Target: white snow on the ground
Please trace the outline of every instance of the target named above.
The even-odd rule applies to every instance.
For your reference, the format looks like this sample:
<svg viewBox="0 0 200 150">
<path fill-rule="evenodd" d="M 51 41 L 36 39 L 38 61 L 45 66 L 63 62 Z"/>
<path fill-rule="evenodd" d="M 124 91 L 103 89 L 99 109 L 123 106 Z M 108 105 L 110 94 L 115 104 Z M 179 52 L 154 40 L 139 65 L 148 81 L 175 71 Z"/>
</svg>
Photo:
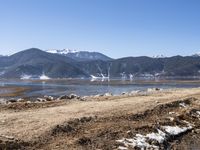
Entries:
<svg viewBox="0 0 200 150">
<path fill-rule="evenodd" d="M 6 104 L 6 99 L 2 98 L 0 98 L 0 104 Z"/>
<path fill-rule="evenodd" d="M 166 118 L 170 120 L 170 121 L 174 121 L 174 117 L 168 117 Z"/>
<path fill-rule="evenodd" d="M 117 142 L 123 143 L 125 147 L 131 147 L 135 148 L 136 147 L 142 149 L 151 148 L 158 149 L 158 147 L 154 145 L 150 145 L 146 140 L 148 139 L 143 135 L 139 134 L 136 134 L 136 136 L 134 138 L 130 139 L 123 138 L 122 140 L 117 140 Z"/>
<path fill-rule="evenodd" d="M 118 149 L 121 150 L 128 150 L 128 148 L 127 147 L 119 146 Z"/>
<path fill-rule="evenodd" d="M 146 135 L 146 137 L 148 137 L 150 139 L 158 141 L 159 143 L 163 143 L 166 137 L 166 133 L 165 133 L 158 129 L 158 133 L 151 133 Z"/>
<path fill-rule="evenodd" d="M 187 131 L 193 128 L 192 127 L 190 124 L 188 127 L 184 127 L 174 126 L 162 126 L 162 128 L 170 135 L 174 135 L 172 136 L 177 135 L 178 135 Z"/>
<path fill-rule="evenodd" d="M 120 140 L 117 140 L 117 142 L 123 143 L 123 144 L 126 148 L 130 147 L 134 148 L 147 149 L 158 149 L 160 148 L 156 145 L 147 142 L 150 140 L 154 140 L 161 144 L 171 136 L 175 136 L 188 131 L 189 130 L 193 128 L 191 124 L 187 122 L 184 122 L 188 124 L 186 127 L 172 126 L 161 126 L 162 131 L 158 129 L 157 130 L 158 132 L 156 133 L 152 132 L 154 133 L 145 134 L 147 135 L 136 134 L 136 136 L 131 139 L 128 139 L 124 138 Z"/>
<path fill-rule="evenodd" d="M 183 102 L 178 104 L 180 105 L 180 106 L 185 108 L 186 107 L 187 107 L 185 103 Z"/>
<path fill-rule="evenodd" d="M 39 79 L 42 80 L 49 80 L 50 78 L 44 74 L 40 76 Z"/>
<path fill-rule="evenodd" d="M 200 115 L 200 111 L 196 111 L 197 114 Z"/>
<path fill-rule="evenodd" d="M 21 76 L 20 79 L 25 80 L 31 79 L 33 77 L 31 75 L 27 75 L 25 74 Z"/>
<path fill-rule="evenodd" d="M 175 114 L 175 112 L 169 112 L 169 115 Z"/>
</svg>

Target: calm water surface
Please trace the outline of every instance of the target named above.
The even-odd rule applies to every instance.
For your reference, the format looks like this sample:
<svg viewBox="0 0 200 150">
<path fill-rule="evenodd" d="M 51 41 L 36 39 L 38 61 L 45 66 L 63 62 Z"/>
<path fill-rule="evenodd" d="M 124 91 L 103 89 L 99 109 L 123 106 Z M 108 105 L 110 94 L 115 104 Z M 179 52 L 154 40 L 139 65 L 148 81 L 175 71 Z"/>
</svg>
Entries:
<svg viewBox="0 0 200 150">
<path fill-rule="evenodd" d="M 200 82 L 196 82 L 191 80 L 186 82 L 178 80 L 167 80 L 159 81 L 149 80 L 142 81 L 144 80 L 125 81 L 117 80 L 107 81 L 101 82 L 103 81 L 98 81 L 92 82 L 89 80 L 74 79 L 72 80 L 67 79 L 65 80 L 48 80 L 44 81 L 34 80 L 0 80 L 0 94 L 3 94 L 9 91 L 5 91 L 10 89 L 8 88 L 10 87 L 23 87 L 28 89 L 22 93 L 21 97 L 31 97 L 47 95 L 55 96 L 56 97 L 61 95 L 73 93 L 77 94 L 81 96 L 88 95 L 102 94 L 108 92 L 110 92 L 114 94 L 120 94 L 123 92 L 129 92 L 135 90 L 141 90 L 141 91 L 145 90 L 149 88 L 161 88 L 165 89 L 170 88 L 187 88 L 200 87 Z M 7 86 L 7 89 L 2 88 Z"/>
</svg>

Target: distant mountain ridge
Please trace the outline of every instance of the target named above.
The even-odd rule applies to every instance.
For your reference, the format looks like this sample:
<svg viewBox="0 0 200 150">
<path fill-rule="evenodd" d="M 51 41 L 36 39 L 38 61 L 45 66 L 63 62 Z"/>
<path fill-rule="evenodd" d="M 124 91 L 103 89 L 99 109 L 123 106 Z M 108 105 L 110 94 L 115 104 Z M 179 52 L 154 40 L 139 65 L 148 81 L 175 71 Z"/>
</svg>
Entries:
<svg viewBox="0 0 200 150">
<path fill-rule="evenodd" d="M 112 60 L 111 58 L 101 53 L 97 52 L 81 51 L 74 50 L 68 49 L 64 49 L 60 50 L 56 49 L 51 49 L 53 50 L 46 50 L 46 52 L 51 53 L 63 55 L 67 56 L 77 61 L 83 61 L 96 60 L 100 60 L 107 61 Z"/>
<path fill-rule="evenodd" d="M 99 59 L 99 53 L 97 58 L 93 59 L 81 59 L 81 57 L 78 58 L 67 54 L 73 54 L 77 55 L 77 51 L 70 52 L 66 54 L 65 50 L 65 54 L 51 53 L 46 52 L 36 48 L 32 48 L 17 53 L 10 56 L 0 57 L 0 78 L 16 78 L 27 77 L 32 76 L 37 78 L 44 74 L 51 78 L 88 78 L 92 75 L 97 76 L 107 76 L 109 71 L 110 78 L 115 77 L 127 76 L 131 74 L 135 76 L 200 76 L 200 57 L 188 56 L 185 57 L 181 56 L 166 57 L 162 58 L 158 57 L 155 58 L 143 56 L 139 57 L 128 57 L 116 59 Z M 90 51 L 87 57 L 92 53 Z M 87 54 L 85 51 L 84 54 Z"/>
<path fill-rule="evenodd" d="M 48 49 L 50 50 L 45 50 L 47 51 L 45 52 L 58 54 L 65 55 L 69 53 L 74 53 L 79 52 L 77 50 L 65 49 L 60 49 L 62 50 L 58 49 Z"/>
<path fill-rule="evenodd" d="M 8 57 L 0 59 L 0 72 L 3 72 L 2 77 L 7 78 L 19 78 L 24 74 L 36 76 L 38 77 L 44 73 L 52 78 L 74 77 L 87 77 L 88 75 L 83 72 L 80 68 L 76 66 L 76 64 L 74 60 L 68 57 L 56 54 L 53 54 L 45 52 L 39 49 L 33 48 L 26 50 L 17 53 Z"/>
<path fill-rule="evenodd" d="M 194 57 L 200 57 L 200 52 L 198 52 L 192 55 Z"/>
</svg>

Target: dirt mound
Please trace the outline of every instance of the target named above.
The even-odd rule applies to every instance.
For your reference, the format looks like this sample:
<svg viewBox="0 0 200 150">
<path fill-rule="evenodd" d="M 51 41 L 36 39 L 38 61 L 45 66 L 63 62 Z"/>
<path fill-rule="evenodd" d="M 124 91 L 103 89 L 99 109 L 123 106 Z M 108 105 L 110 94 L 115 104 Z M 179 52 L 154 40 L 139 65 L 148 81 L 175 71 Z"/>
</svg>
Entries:
<svg viewBox="0 0 200 150">
<path fill-rule="evenodd" d="M 30 146 L 29 143 L 25 142 L 22 141 L 18 139 L 14 139 L 13 137 L 9 137 L 3 136 L 1 134 L 0 139 L 0 149 L 5 150 L 16 150 L 20 149 L 21 150 L 26 149 L 26 147 Z"/>
<path fill-rule="evenodd" d="M 56 101 L 40 102 L 42 103 L 38 102 L 33 103 L 35 102 L 28 103 L 30 102 L 22 102 L 12 103 L 4 105 L 0 105 L 0 109 L 1 111 L 6 110 L 22 111 L 31 109 L 35 109 L 44 108 L 51 107 L 60 106 L 67 103 L 68 102 L 62 101 L 58 100 L 60 101 Z"/>
<path fill-rule="evenodd" d="M 90 117 L 84 117 L 80 118 L 77 118 L 67 122 L 62 123 L 64 124 L 58 125 L 54 128 L 52 130 L 52 135 L 56 135 L 60 133 L 71 133 L 76 131 L 82 124 L 87 123 L 95 119 L 96 118 Z"/>
</svg>

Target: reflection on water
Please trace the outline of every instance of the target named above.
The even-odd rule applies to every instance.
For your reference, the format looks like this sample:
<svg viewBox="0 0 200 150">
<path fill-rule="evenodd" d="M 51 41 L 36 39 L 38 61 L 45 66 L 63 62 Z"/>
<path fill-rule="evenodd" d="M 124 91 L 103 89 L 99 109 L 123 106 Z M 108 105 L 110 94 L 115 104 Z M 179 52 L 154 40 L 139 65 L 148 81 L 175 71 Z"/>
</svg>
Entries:
<svg viewBox="0 0 200 150">
<path fill-rule="evenodd" d="M 95 81 L 91 82 L 90 80 L 79 79 L 67 80 L 68 79 L 63 80 L 59 79 L 61 80 L 47 80 L 43 81 L 39 80 L 0 80 L 0 94 L 3 94 L 8 91 L 4 91 L 2 87 L 24 87 L 28 89 L 27 91 L 23 93 L 23 97 L 30 97 L 47 95 L 56 96 L 56 97 L 61 95 L 73 93 L 77 94 L 81 96 L 88 95 L 102 94 L 108 92 L 110 92 L 114 94 L 120 94 L 123 92 L 129 92 L 135 90 L 145 90 L 148 88 L 185 88 L 200 87 L 200 82 L 192 81 L 166 80 L 130 80 L 132 81 L 124 80 L 119 80 L 103 81 L 105 82 L 99 81 Z"/>
</svg>

